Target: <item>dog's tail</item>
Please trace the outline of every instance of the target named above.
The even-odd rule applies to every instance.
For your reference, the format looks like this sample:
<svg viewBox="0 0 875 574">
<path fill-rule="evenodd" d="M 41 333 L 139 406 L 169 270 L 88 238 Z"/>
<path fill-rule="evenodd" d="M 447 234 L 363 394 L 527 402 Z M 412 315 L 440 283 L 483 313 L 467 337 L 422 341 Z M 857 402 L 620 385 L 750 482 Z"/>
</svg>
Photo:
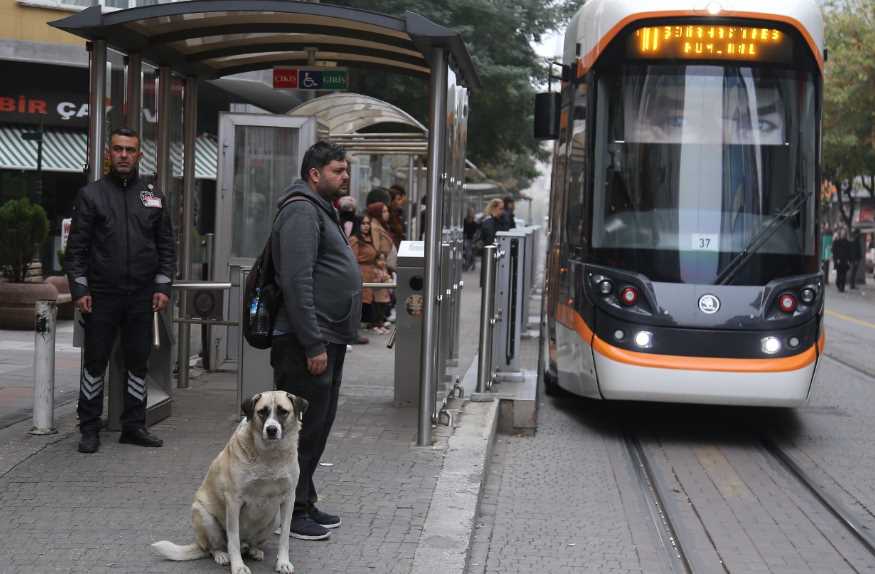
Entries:
<svg viewBox="0 0 875 574">
<path fill-rule="evenodd" d="M 198 544 L 194 543 L 183 546 L 178 545 L 168 541 L 160 541 L 152 544 L 152 548 L 159 554 L 171 560 L 178 561 L 184 561 L 202 558 L 209 556 L 209 553 L 201 548 Z"/>
</svg>

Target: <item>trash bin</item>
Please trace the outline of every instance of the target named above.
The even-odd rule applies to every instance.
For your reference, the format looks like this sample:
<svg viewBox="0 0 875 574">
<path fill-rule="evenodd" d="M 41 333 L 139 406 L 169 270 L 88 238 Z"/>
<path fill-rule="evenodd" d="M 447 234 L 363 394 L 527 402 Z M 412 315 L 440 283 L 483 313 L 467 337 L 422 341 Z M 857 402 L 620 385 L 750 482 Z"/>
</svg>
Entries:
<svg viewBox="0 0 875 574">
<path fill-rule="evenodd" d="M 422 324 L 424 308 L 425 266 L 424 241 L 403 241 L 399 247 L 397 259 L 396 318 L 394 392 L 395 403 L 401 405 L 418 404 L 420 388 L 420 368 Z"/>
</svg>

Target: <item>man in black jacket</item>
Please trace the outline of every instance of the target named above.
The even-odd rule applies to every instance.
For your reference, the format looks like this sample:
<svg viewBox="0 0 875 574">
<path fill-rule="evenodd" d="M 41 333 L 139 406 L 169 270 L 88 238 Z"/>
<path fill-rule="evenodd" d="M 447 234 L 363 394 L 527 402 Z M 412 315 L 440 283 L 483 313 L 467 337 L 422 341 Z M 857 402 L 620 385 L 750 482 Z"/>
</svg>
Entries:
<svg viewBox="0 0 875 574">
<path fill-rule="evenodd" d="M 277 313 L 271 352 L 275 388 L 306 398 L 309 405 L 304 415 L 299 441 L 300 477 L 297 485 L 291 532 L 292 537 L 308 540 L 328 539 L 331 529 L 341 525 L 340 517 L 320 511 L 315 505 L 318 499 L 313 476 L 326 445 L 336 415 L 346 347 L 357 339 L 361 313 L 362 276 L 356 257 L 349 245 L 332 202 L 339 197 L 349 178 L 344 148 L 319 141 L 305 152 L 301 169 L 301 179 L 294 182 L 280 203 L 280 212 L 272 228 L 271 247 L 277 282 L 282 292 L 282 305 Z"/>
<path fill-rule="evenodd" d="M 109 174 L 81 189 L 76 200 L 65 259 L 72 296 L 83 317 L 85 325 L 84 359 L 78 404 L 81 438 L 78 446 L 79 452 L 92 453 L 98 451 L 103 399 L 105 371 L 117 333 L 121 330 L 121 341 L 127 374 L 120 442 L 158 448 L 164 443 L 147 431 L 145 421 L 147 397 L 145 379 L 151 344 L 152 313 L 167 306 L 176 265 L 174 237 L 166 198 L 153 182 L 138 176 L 138 163 L 141 156 L 139 135 L 131 129 L 121 128 L 112 132 L 109 149 L 111 170 Z"/>
</svg>

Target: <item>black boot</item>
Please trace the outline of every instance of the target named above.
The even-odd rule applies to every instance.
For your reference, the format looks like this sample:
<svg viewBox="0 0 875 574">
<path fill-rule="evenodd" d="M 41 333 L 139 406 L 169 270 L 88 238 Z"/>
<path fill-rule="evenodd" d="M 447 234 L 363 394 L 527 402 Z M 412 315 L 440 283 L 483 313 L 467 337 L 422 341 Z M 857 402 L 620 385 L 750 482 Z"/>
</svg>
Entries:
<svg viewBox="0 0 875 574">
<path fill-rule="evenodd" d="M 145 428 L 139 428 L 137 429 L 122 431 L 121 435 L 119 439 L 119 443 L 133 444 L 145 447 L 159 447 L 163 446 L 163 441 L 151 433 Z"/>
<path fill-rule="evenodd" d="M 78 446 L 78 451 L 82 453 L 94 453 L 98 451 L 100 444 L 99 435 L 95 432 L 93 433 L 82 433 Z"/>
</svg>

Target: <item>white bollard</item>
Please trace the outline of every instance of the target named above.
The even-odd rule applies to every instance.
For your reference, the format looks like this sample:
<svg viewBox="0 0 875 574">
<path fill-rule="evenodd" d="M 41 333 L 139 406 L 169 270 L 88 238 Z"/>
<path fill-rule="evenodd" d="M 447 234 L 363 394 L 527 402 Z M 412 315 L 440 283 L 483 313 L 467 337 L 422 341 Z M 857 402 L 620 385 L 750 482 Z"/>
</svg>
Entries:
<svg viewBox="0 0 875 574">
<path fill-rule="evenodd" d="M 54 434 L 58 431 L 54 428 L 53 413 L 54 403 L 53 399 L 55 375 L 55 350 L 57 305 L 55 301 L 37 301 L 35 307 L 34 377 L 33 386 L 33 427 L 29 434 L 40 435 Z"/>
</svg>

